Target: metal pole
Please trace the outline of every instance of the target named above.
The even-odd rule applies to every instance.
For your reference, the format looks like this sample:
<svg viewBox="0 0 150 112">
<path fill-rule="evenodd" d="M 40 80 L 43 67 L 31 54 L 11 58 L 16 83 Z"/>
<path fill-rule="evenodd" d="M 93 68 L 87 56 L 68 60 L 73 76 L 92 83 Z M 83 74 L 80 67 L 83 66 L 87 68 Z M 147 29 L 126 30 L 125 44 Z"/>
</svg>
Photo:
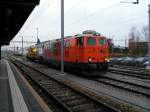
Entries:
<svg viewBox="0 0 150 112">
<path fill-rule="evenodd" d="M 38 39 L 39 31 L 38 27 L 36 28 L 37 32 L 37 41 Z"/>
<path fill-rule="evenodd" d="M 0 61 L 1 59 L 1 44 L 0 46 Z"/>
<path fill-rule="evenodd" d="M 148 41 L 149 53 L 149 68 L 150 66 L 150 3 L 149 5 L 149 12 L 148 10 L 149 16 L 149 37 Z"/>
<path fill-rule="evenodd" d="M 22 57 L 23 55 L 23 35 L 22 37 Z"/>
<path fill-rule="evenodd" d="M 61 74 L 64 74 L 64 0 L 61 0 Z"/>
<path fill-rule="evenodd" d="M 14 46 L 14 55 L 15 53 L 15 44 Z"/>
</svg>

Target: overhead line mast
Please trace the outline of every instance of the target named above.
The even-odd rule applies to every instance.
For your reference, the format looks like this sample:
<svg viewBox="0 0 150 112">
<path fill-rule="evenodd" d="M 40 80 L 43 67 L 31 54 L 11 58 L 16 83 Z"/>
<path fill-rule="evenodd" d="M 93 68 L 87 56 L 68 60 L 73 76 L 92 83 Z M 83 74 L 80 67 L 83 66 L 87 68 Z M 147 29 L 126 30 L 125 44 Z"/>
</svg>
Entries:
<svg viewBox="0 0 150 112">
<path fill-rule="evenodd" d="M 61 0 L 61 73 L 63 76 L 64 72 L 64 0 Z"/>
<path fill-rule="evenodd" d="M 149 20 L 148 18 L 149 30 L 149 36 L 148 39 L 149 37 L 148 42 L 148 67 L 149 65 L 148 69 L 150 70 L 150 3 L 148 6 L 148 16 Z M 134 4 L 139 4 L 139 0 L 136 1 L 138 2 L 131 2 Z M 123 3 L 123 2 L 122 1 L 122 3 Z M 125 3 L 125 2 L 124 1 L 124 3 Z"/>
<path fill-rule="evenodd" d="M 149 53 L 149 70 L 150 68 L 150 3 L 148 7 L 149 7 L 148 13 L 149 15 L 149 36 L 148 39 L 149 37 L 148 41 Z"/>
</svg>

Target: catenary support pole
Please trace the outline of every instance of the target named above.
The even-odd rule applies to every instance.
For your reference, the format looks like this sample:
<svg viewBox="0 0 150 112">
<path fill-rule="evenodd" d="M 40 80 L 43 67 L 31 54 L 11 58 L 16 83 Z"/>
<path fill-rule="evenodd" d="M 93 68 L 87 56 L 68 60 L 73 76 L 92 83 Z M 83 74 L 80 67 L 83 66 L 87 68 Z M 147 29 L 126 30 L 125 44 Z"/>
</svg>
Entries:
<svg viewBox="0 0 150 112">
<path fill-rule="evenodd" d="M 149 12 L 148 10 L 149 18 L 149 33 L 148 42 L 149 54 L 148 52 L 149 56 L 149 69 L 150 67 L 150 5 L 148 6 L 149 8 Z"/>
<path fill-rule="evenodd" d="M 1 44 L 0 46 L 0 61 L 1 59 Z"/>
<path fill-rule="evenodd" d="M 64 0 L 61 0 L 61 74 L 64 74 Z"/>
<path fill-rule="evenodd" d="M 23 35 L 22 37 L 22 57 L 23 55 Z"/>
<path fill-rule="evenodd" d="M 37 32 L 37 41 L 38 43 L 39 35 L 39 28 L 38 27 L 36 28 Z"/>
</svg>

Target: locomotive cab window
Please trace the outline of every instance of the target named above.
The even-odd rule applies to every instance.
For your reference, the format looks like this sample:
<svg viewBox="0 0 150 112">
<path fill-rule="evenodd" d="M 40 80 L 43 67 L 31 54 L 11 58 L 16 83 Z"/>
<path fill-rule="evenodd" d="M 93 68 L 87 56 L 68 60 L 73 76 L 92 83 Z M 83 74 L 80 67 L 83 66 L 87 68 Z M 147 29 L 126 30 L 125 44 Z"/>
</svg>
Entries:
<svg viewBox="0 0 150 112">
<path fill-rule="evenodd" d="M 87 40 L 87 45 L 96 45 L 96 39 L 92 37 L 88 37 Z"/>
<path fill-rule="evenodd" d="M 69 41 L 65 41 L 64 45 L 65 43 L 65 47 L 70 47 L 70 42 Z"/>
<path fill-rule="evenodd" d="M 99 41 L 100 46 L 101 45 L 105 45 L 106 43 L 106 39 L 104 38 L 100 38 Z"/>
<path fill-rule="evenodd" d="M 77 45 L 81 46 L 82 44 L 83 46 L 83 39 L 84 38 L 81 37 L 77 38 Z"/>
</svg>

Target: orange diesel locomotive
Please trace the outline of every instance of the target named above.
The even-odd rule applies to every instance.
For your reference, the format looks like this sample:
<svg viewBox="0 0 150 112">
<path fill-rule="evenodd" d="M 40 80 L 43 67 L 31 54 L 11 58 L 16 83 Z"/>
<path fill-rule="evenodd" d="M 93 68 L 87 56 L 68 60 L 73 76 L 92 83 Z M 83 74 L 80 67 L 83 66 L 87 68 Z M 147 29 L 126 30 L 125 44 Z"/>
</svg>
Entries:
<svg viewBox="0 0 150 112">
<path fill-rule="evenodd" d="M 84 31 L 83 34 L 79 34 L 74 36 L 69 36 L 64 38 L 64 58 L 65 68 L 70 67 L 81 69 L 90 70 L 107 70 L 109 61 L 108 58 L 109 53 L 107 39 L 105 36 L 102 36 L 98 33 L 97 32 L 88 30 L 89 31 Z M 37 53 L 36 59 L 49 63 L 56 66 L 60 66 L 61 56 L 61 39 L 55 39 L 57 40 L 53 40 L 40 43 L 35 45 L 36 47 L 36 55 Z M 30 53 L 29 51 L 28 53 Z"/>
</svg>

